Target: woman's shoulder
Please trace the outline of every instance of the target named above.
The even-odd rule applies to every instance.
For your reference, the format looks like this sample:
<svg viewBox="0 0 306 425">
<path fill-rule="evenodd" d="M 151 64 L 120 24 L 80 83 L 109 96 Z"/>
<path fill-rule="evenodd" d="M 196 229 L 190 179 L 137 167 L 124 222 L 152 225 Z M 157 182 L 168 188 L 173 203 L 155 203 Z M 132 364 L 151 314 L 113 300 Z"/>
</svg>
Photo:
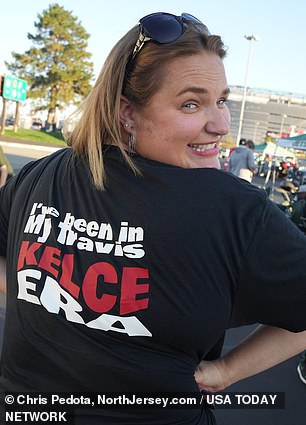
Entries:
<svg viewBox="0 0 306 425">
<path fill-rule="evenodd" d="M 35 172 L 35 170 L 37 170 L 41 168 L 46 168 L 51 165 L 53 165 L 56 163 L 67 160 L 72 155 L 72 151 L 71 148 L 60 148 L 60 149 L 50 154 L 38 159 L 29 162 L 25 165 L 23 167 L 20 171 L 19 174 L 23 175 L 28 173 L 31 171 Z"/>
</svg>

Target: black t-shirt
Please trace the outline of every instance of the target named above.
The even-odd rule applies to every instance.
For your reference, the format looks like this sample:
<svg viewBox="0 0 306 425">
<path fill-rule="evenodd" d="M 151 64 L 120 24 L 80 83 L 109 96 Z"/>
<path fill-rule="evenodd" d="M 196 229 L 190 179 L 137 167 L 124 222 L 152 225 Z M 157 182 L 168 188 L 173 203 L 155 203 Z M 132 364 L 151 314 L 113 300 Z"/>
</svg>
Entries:
<svg viewBox="0 0 306 425">
<path fill-rule="evenodd" d="M 213 169 L 184 169 L 133 156 L 142 174 L 135 175 L 126 164 L 117 148 L 109 147 L 105 149 L 106 189 L 101 192 L 93 186 L 85 160 L 74 157 L 68 148 L 28 165 L 0 191 L 0 254 L 7 257 L 7 313 L 1 366 L 0 389 L 12 391 L 61 391 L 115 393 L 193 393 L 198 391 L 194 378 L 194 368 L 219 340 L 227 327 L 260 322 L 297 331 L 306 329 L 306 238 L 266 197 L 263 191 L 225 172 Z M 156 410 L 153 416 L 144 410 L 122 412 L 115 408 L 106 412 L 99 410 L 101 424 L 118 423 L 209 424 L 206 410 Z M 86 423 L 94 423 L 93 415 Z"/>
</svg>

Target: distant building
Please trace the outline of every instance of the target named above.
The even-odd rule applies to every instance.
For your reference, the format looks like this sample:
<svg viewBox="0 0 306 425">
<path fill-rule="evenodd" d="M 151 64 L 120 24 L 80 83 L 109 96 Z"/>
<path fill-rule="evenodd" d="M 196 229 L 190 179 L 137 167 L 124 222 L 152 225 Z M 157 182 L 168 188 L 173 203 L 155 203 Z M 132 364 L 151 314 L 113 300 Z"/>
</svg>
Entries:
<svg viewBox="0 0 306 425">
<path fill-rule="evenodd" d="M 266 134 L 274 138 L 293 136 L 300 134 L 306 133 L 306 95 L 301 95 L 290 93 L 280 92 L 278 93 L 267 90 L 248 88 L 245 105 L 241 137 L 251 139 L 257 144 L 262 143 Z M 231 92 L 229 106 L 231 114 L 231 135 L 235 141 L 238 132 L 239 122 L 243 92 L 243 87 L 239 86 L 230 86 Z"/>
</svg>

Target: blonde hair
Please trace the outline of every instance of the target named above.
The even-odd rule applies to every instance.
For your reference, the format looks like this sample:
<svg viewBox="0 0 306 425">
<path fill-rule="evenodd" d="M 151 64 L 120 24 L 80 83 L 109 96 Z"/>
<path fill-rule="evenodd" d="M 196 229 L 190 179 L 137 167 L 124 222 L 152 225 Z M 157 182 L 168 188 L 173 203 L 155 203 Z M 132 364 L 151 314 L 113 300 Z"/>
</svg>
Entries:
<svg viewBox="0 0 306 425">
<path fill-rule="evenodd" d="M 105 178 L 105 173 L 103 161 L 103 144 L 112 144 L 117 146 L 130 167 L 136 174 L 138 170 L 132 159 L 126 151 L 126 145 L 122 139 L 122 127 L 120 121 L 120 98 L 124 94 L 137 108 L 147 104 L 152 96 L 159 90 L 163 80 L 164 64 L 178 57 L 188 55 L 197 54 L 205 50 L 212 52 L 223 58 L 226 54 L 222 40 L 219 36 L 211 35 L 207 32 L 207 28 L 201 25 L 188 23 L 187 29 L 181 37 L 170 44 L 160 44 L 149 42 L 145 45 L 133 63 L 128 62 L 139 34 L 138 25 L 131 29 L 113 48 L 108 56 L 93 88 L 77 112 L 80 118 L 68 138 L 68 143 L 76 155 L 81 155 L 87 158 L 94 185 L 98 188 L 104 188 Z"/>
</svg>

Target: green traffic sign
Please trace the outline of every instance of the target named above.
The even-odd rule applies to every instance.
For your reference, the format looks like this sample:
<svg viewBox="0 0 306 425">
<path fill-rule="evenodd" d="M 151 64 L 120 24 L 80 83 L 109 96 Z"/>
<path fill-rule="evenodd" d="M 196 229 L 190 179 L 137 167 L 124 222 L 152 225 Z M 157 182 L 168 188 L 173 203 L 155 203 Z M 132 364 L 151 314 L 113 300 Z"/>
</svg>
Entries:
<svg viewBox="0 0 306 425">
<path fill-rule="evenodd" d="M 26 98 L 27 81 L 20 79 L 10 76 L 5 76 L 4 79 L 2 96 L 7 99 L 15 101 L 24 101 Z"/>
</svg>

